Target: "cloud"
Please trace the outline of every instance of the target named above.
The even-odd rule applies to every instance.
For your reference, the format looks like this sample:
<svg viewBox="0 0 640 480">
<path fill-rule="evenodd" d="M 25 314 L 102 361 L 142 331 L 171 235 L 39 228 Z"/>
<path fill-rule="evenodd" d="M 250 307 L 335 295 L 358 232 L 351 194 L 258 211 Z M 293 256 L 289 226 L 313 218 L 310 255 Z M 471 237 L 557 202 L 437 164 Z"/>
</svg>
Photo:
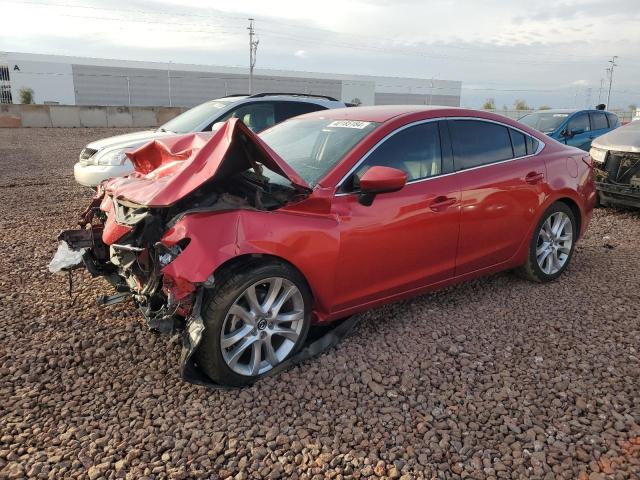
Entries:
<svg viewBox="0 0 640 480">
<path fill-rule="evenodd" d="M 581 87 L 585 87 L 590 85 L 590 82 L 587 80 L 583 79 L 579 79 L 572 82 L 571 85 Z"/>
<path fill-rule="evenodd" d="M 294 52 L 294 56 L 299 58 L 304 59 L 308 58 L 308 53 L 306 50 L 300 49 Z"/>
</svg>

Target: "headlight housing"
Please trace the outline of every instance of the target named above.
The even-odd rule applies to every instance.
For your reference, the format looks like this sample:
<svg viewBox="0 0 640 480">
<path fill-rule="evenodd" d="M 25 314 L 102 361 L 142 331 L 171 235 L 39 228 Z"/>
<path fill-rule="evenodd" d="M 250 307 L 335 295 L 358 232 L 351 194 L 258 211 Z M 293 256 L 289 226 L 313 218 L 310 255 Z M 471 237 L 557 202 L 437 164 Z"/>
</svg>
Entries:
<svg viewBox="0 0 640 480">
<path fill-rule="evenodd" d="M 118 166 L 123 165 L 127 159 L 127 157 L 124 149 L 118 149 L 114 150 L 108 151 L 102 154 L 98 153 L 94 161 L 96 165 L 101 165 Z"/>
<path fill-rule="evenodd" d="M 596 147 L 592 147 L 590 150 L 590 155 L 594 161 L 595 162 L 600 163 L 604 163 L 606 157 L 607 151 L 608 150 L 601 149 Z"/>
</svg>

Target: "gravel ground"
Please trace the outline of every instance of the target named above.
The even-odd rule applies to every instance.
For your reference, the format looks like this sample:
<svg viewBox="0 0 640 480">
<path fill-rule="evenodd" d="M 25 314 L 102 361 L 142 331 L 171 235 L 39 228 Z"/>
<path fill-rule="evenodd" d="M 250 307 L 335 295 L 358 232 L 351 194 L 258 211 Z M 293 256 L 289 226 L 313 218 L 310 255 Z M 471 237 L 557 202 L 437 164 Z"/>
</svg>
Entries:
<svg viewBox="0 0 640 480">
<path fill-rule="evenodd" d="M 369 476 L 393 478 L 561 478 L 582 480 L 640 478 L 640 215 L 609 210 L 597 210 L 586 238 L 579 245 L 569 271 L 553 284 L 534 285 L 504 273 L 363 314 L 358 328 L 334 350 L 245 390 L 211 391 L 181 382 L 178 372 L 179 342 L 149 332 L 130 304 L 100 309 L 94 302 L 107 283 L 77 272 L 74 303 L 70 302 L 66 278 L 49 274 L 46 266 L 55 249 L 57 231 L 74 225 L 77 212 L 87 204 L 87 192 L 75 185 L 70 172 L 79 150 L 89 140 L 117 133 L 107 129 L 0 129 L 0 478 L 355 478 Z"/>
</svg>

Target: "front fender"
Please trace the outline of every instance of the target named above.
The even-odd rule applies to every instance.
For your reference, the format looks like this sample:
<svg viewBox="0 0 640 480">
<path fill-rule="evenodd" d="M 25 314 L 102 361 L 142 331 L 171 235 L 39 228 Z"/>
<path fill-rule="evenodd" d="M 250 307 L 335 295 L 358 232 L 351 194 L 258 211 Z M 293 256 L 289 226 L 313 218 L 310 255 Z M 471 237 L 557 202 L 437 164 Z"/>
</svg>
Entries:
<svg viewBox="0 0 640 480">
<path fill-rule="evenodd" d="M 186 238 L 190 239 L 189 244 L 177 257 L 163 269 L 162 273 L 184 289 L 186 283 L 193 285 L 205 282 L 221 265 L 235 257 L 243 255 L 260 254 L 282 258 L 299 270 L 306 279 L 314 296 L 317 312 L 321 318 L 330 311 L 333 280 L 339 249 L 339 239 L 336 226 L 337 220 L 331 216 L 278 211 L 235 210 L 226 212 L 199 213 L 187 215 L 174 225 L 161 240 L 164 245 L 172 245 Z"/>
</svg>

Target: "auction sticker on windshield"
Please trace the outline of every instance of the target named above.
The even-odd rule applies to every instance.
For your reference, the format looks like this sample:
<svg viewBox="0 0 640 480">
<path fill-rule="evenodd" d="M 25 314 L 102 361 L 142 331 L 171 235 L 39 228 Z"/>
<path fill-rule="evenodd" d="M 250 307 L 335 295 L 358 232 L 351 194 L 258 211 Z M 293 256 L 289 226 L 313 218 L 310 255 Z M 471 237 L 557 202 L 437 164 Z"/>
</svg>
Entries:
<svg viewBox="0 0 640 480">
<path fill-rule="evenodd" d="M 363 129 L 368 126 L 370 122 L 359 121 L 345 120 L 337 120 L 332 122 L 327 126 L 329 127 L 348 128 Z"/>
</svg>

